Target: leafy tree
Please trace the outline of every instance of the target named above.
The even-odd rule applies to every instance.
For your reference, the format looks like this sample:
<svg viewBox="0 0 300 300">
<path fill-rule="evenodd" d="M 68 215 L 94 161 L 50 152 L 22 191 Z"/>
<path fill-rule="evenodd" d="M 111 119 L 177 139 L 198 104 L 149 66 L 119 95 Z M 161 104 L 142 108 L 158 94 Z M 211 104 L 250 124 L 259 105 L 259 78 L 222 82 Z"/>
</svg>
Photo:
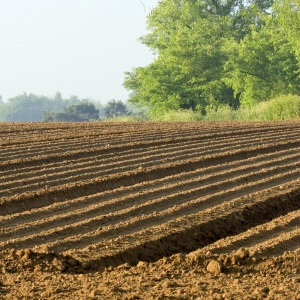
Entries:
<svg viewBox="0 0 300 300">
<path fill-rule="evenodd" d="M 70 104 L 66 107 L 64 108 L 64 112 L 58 112 L 44 111 L 43 114 L 43 121 L 57 121 L 64 122 L 62 121 L 71 122 L 81 122 L 88 121 L 92 119 L 97 120 L 99 117 L 99 110 L 95 108 L 94 104 L 90 103 L 86 101 L 82 101 L 76 104 Z"/>
<path fill-rule="evenodd" d="M 157 56 L 153 63 L 145 67 L 139 67 L 125 73 L 124 87 L 135 92 L 130 101 L 135 104 L 147 106 L 153 114 L 161 113 L 168 110 L 185 109 L 199 110 L 205 113 L 205 106 L 216 106 L 226 104 L 234 108 L 239 107 L 239 93 L 234 93 L 233 87 L 228 81 L 228 71 L 225 67 L 231 54 L 227 49 L 229 39 L 238 44 L 254 27 L 258 29 L 264 27 L 264 19 L 260 16 L 266 13 L 273 1 L 259 0 L 248 1 L 248 6 L 241 0 L 205 0 L 201 1 L 193 0 L 186 1 L 180 0 L 162 0 L 152 12 L 148 18 L 148 24 L 149 34 L 141 38 L 142 43 L 149 47 Z M 255 13 L 251 12 L 255 6 Z"/>
<path fill-rule="evenodd" d="M 69 115 L 71 115 L 75 117 L 73 118 L 78 118 L 82 121 L 87 121 L 91 119 L 98 119 L 99 117 L 99 110 L 97 110 L 93 104 L 86 101 L 82 101 L 77 104 L 73 105 L 69 105 L 65 108 L 65 112 Z"/>
<path fill-rule="evenodd" d="M 173 109 L 183 108 L 195 110 L 204 107 L 210 102 L 214 101 L 214 96 L 210 91 L 219 91 L 220 95 L 227 88 L 220 80 L 220 75 L 222 72 L 222 62 L 224 58 L 220 50 L 222 42 L 222 35 L 224 34 L 223 21 L 219 16 L 208 18 L 204 18 L 198 17 L 203 14 L 202 7 L 193 10 L 190 2 L 178 1 L 162 1 L 156 10 L 154 10 L 149 20 L 149 29 L 153 29 L 152 33 L 142 39 L 143 43 L 147 45 L 159 55 L 157 59 L 147 67 L 134 69 L 133 72 L 126 72 L 124 86 L 129 90 L 135 91 L 134 96 L 130 99 L 132 103 L 147 106 L 155 113 L 157 113 Z"/>
<path fill-rule="evenodd" d="M 289 41 L 296 55 L 299 68 L 300 66 L 300 41 L 299 37 L 300 27 L 300 0 L 277 0 L 275 4 L 275 10 L 278 14 L 278 18 L 281 26 Z"/>
<path fill-rule="evenodd" d="M 22 122 L 47 121 L 86 121 L 92 119 L 99 119 L 99 110 L 95 108 L 94 104 L 87 99 L 80 100 L 77 96 L 70 96 L 69 99 L 63 99 L 60 93 L 58 91 L 53 98 L 50 98 L 42 95 L 40 96 L 32 94 L 28 94 L 24 93 L 10 99 L 6 102 L 0 101 L 0 121 L 9 122 Z"/>
<path fill-rule="evenodd" d="M 66 105 L 68 104 L 68 100 L 62 98 L 62 96 L 60 92 L 57 92 L 53 98 L 49 98 L 49 101 L 47 106 L 47 110 L 52 111 L 59 111 L 63 110 Z"/>
<path fill-rule="evenodd" d="M 64 112 L 59 112 L 47 111 L 43 111 L 43 117 L 42 121 L 45 122 L 66 122 L 79 121 L 78 119 L 74 120 L 74 117 Z"/>
<path fill-rule="evenodd" d="M 229 28 L 231 28 L 232 36 L 235 40 L 235 41 L 239 42 L 249 34 L 251 34 L 251 32 L 254 28 L 258 31 L 265 25 L 265 21 L 264 17 L 272 12 L 271 7 L 275 0 L 257 0 L 255 1 L 251 1 L 241 2 L 237 11 L 232 17 L 230 21 L 230 25 Z M 247 3 L 247 5 L 244 4 Z"/>
<path fill-rule="evenodd" d="M 228 42 L 227 50 L 230 52 L 226 67 L 228 71 L 226 82 L 233 87 L 235 94 L 239 94 L 241 103 L 245 106 L 250 106 L 262 101 L 273 98 L 281 94 L 298 94 L 300 85 L 299 70 L 294 52 L 285 34 L 278 25 L 277 19 L 270 15 L 262 17 L 265 21 L 265 26 L 259 29 L 252 27 L 250 33 L 239 43 L 232 41 Z"/>
<path fill-rule="evenodd" d="M 121 100 L 115 101 L 117 100 L 110 100 L 104 108 L 106 118 L 110 118 L 120 116 L 129 115 L 131 114 L 127 111 L 126 106 Z"/>
<path fill-rule="evenodd" d="M 42 117 L 42 110 L 47 109 L 49 105 L 50 99 L 44 96 L 39 96 L 32 94 L 28 94 L 24 93 L 12 98 L 8 99 L 8 101 L 3 104 L 3 121 L 14 122 L 22 122 L 37 121 L 41 121 Z"/>
<path fill-rule="evenodd" d="M 66 102 L 70 105 L 74 105 L 77 104 L 81 101 L 78 96 L 74 95 L 71 95 L 67 100 L 66 98 Z"/>
</svg>

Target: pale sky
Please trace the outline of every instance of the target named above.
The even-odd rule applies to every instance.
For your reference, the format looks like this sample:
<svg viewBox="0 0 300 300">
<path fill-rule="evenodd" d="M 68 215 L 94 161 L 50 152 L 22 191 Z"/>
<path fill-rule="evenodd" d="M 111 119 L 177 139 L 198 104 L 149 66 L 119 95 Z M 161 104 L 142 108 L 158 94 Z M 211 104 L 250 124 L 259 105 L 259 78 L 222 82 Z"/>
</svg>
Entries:
<svg viewBox="0 0 300 300">
<path fill-rule="evenodd" d="M 81 98 L 88 97 L 105 103 L 110 99 L 127 100 L 129 92 L 122 87 L 125 71 L 130 71 L 134 67 L 144 66 L 153 61 L 154 57 L 147 47 L 141 44 L 137 39 L 146 33 L 146 17 L 157 4 L 159 0 L 0 0 L 0 94 L 4 100 L 24 92 L 53 97 L 57 91 L 62 93 L 63 98 L 67 98 L 71 95 L 76 95 Z"/>
</svg>

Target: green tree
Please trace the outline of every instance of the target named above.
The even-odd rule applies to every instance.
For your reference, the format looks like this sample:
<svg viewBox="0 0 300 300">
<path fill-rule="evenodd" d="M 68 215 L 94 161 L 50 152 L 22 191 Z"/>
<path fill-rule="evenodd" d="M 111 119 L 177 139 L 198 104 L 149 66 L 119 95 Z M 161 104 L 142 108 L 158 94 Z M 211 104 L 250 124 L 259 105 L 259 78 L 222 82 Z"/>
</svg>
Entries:
<svg viewBox="0 0 300 300">
<path fill-rule="evenodd" d="M 66 100 L 67 105 L 73 105 L 77 104 L 81 101 L 78 96 L 74 95 L 72 95 L 67 99 Z"/>
<path fill-rule="evenodd" d="M 71 122 L 82 122 L 92 120 L 97 120 L 99 117 L 99 110 L 95 108 L 94 104 L 86 101 L 80 101 L 79 103 L 75 104 L 69 104 L 69 105 L 65 107 L 63 112 L 59 112 L 43 111 L 43 121 L 47 121 L 45 122 L 51 121 L 64 122 L 62 121 Z"/>
<path fill-rule="evenodd" d="M 99 117 L 99 110 L 95 108 L 94 104 L 86 101 L 82 101 L 77 104 L 73 105 L 69 105 L 65 108 L 65 112 L 69 115 L 75 116 L 74 117 L 74 122 L 77 117 L 80 121 L 87 121 L 93 119 L 98 119 Z"/>
<path fill-rule="evenodd" d="M 300 41 L 299 37 L 300 27 L 300 0 L 277 0 L 275 4 L 275 10 L 278 14 L 278 19 L 280 24 L 290 43 L 290 44 L 294 51 L 297 58 L 298 64 L 300 68 Z"/>
<path fill-rule="evenodd" d="M 239 94 L 234 92 L 233 88 L 228 82 L 228 75 L 225 66 L 231 54 L 226 48 L 229 39 L 237 43 L 247 35 L 252 25 L 260 29 L 263 25 L 263 19 L 258 14 L 252 15 L 252 3 L 257 2 L 256 10 L 265 15 L 272 1 L 247 1 L 251 3 L 247 7 L 242 0 L 223 1 L 219 0 L 207 0 L 203 1 L 191 0 L 187 1 L 179 0 L 164 0 L 159 2 L 158 6 L 153 10 L 148 19 L 149 34 L 141 38 L 142 43 L 149 47 L 157 56 L 153 63 L 145 67 L 139 67 L 125 73 L 124 87 L 129 90 L 134 91 L 134 96 L 129 100 L 134 104 L 148 107 L 155 114 L 172 109 L 182 108 L 186 109 L 199 110 L 205 113 L 205 106 L 216 106 L 226 104 L 234 108 L 239 107 Z"/>
<path fill-rule="evenodd" d="M 299 70 L 294 52 L 285 34 L 281 29 L 276 18 L 271 15 L 262 17 L 266 25 L 260 28 L 252 27 L 250 33 L 239 43 L 232 40 L 228 42 L 226 49 L 230 52 L 226 67 L 228 72 L 226 81 L 228 85 L 232 86 L 236 94 L 239 94 L 241 103 L 245 106 L 251 106 L 258 103 L 275 97 L 282 94 L 299 94 L 300 90 L 300 85 Z"/>
<path fill-rule="evenodd" d="M 24 92 L 24 93 L 11 98 L 6 102 L 0 101 L 0 121 L 9 122 L 15 122 L 54 121 L 87 121 L 91 119 L 99 119 L 99 111 L 91 101 L 87 99 L 80 100 L 77 96 L 70 96 L 69 99 L 63 99 L 60 93 L 58 91 L 52 99 L 42 95 L 28 94 Z"/>
<path fill-rule="evenodd" d="M 14 122 L 26 122 L 41 121 L 42 117 L 42 111 L 48 108 L 51 100 L 43 95 L 39 96 L 32 94 L 28 94 L 24 93 L 19 95 L 15 97 L 9 98 L 8 101 L 3 104 L 3 108 L 2 115 L 3 121 Z"/>
<path fill-rule="evenodd" d="M 108 101 L 104 108 L 105 114 L 106 117 L 109 118 L 120 116 L 130 115 L 126 108 L 126 105 L 120 100 L 117 101 L 113 99 L 113 100 Z"/>
</svg>

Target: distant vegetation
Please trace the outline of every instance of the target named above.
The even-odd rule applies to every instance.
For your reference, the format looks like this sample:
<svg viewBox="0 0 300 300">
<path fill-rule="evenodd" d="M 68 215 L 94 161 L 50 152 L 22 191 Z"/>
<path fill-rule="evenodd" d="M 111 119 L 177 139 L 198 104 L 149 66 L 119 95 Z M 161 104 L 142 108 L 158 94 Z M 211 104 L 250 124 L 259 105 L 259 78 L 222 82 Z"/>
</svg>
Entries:
<svg viewBox="0 0 300 300">
<path fill-rule="evenodd" d="M 255 105 L 246 107 L 233 108 L 225 104 L 223 105 L 206 107 L 205 114 L 200 111 L 195 111 L 191 109 L 180 109 L 164 111 L 150 115 L 145 108 L 141 110 L 133 105 L 127 103 L 125 104 L 121 101 L 111 100 L 104 107 L 101 103 L 83 99 L 73 96 L 68 99 L 57 101 L 57 95 L 53 99 L 42 96 L 37 96 L 29 93 L 28 97 L 25 93 L 16 97 L 12 98 L 7 102 L 2 102 L 0 96 L 0 122 L 70 122 L 95 121 L 118 122 L 166 121 L 194 121 L 209 120 L 213 121 L 222 120 L 242 120 L 246 121 L 269 120 L 283 120 L 300 118 L 300 96 L 294 95 L 289 95 L 279 96 L 273 99 L 266 101 L 262 101 Z M 46 109 L 52 108 L 54 110 L 44 110 Z"/>
<path fill-rule="evenodd" d="M 72 118 L 72 108 L 85 103 L 90 103 L 89 99 L 80 99 L 76 96 L 71 96 L 64 100 L 59 92 L 52 98 L 42 95 L 28 94 L 24 92 L 24 93 L 9 99 L 5 102 L 0 102 L 0 121 L 5 122 L 29 122 L 52 121 L 73 121 L 77 120 L 74 113 Z M 93 103 L 95 109 L 99 109 L 97 118 L 99 118 L 99 112 L 102 107 L 103 111 L 103 106 L 98 102 Z M 83 115 L 78 115 L 78 119 L 82 119 Z"/>
<path fill-rule="evenodd" d="M 105 105 L 103 105 L 99 102 L 88 99 L 80 99 L 76 96 L 71 96 L 64 100 L 59 92 L 52 98 L 41 95 L 29 94 L 23 93 L 4 102 L 0 95 L 0 122 L 38 122 L 42 121 L 49 122 L 68 122 L 97 121 L 109 118 L 135 116 L 139 116 L 143 113 L 131 104 L 125 104 L 121 101 L 111 100 Z"/>
<path fill-rule="evenodd" d="M 42 121 L 49 122 L 61 122 L 65 121 L 74 122 L 83 122 L 93 120 L 98 120 L 99 118 L 99 109 L 95 108 L 94 104 L 90 103 L 87 101 L 81 101 L 81 102 L 74 104 L 70 104 L 64 108 L 64 111 L 62 112 L 43 111 L 43 117 Z"/>
</svg>

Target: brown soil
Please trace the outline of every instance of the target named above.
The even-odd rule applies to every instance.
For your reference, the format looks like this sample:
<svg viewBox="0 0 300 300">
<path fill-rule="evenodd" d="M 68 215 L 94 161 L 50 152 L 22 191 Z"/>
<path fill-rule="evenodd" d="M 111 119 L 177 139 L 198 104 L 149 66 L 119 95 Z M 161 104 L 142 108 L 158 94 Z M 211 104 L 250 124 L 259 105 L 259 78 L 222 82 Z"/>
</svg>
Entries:
<svg viewBox="0 0 300 300">
<path fill-rule="evenodd" d="M 300 299 L 300 121 L 276 122 L 124 123 L 0 123 L 0 299 L 259 299 Z"/>
</svg>

